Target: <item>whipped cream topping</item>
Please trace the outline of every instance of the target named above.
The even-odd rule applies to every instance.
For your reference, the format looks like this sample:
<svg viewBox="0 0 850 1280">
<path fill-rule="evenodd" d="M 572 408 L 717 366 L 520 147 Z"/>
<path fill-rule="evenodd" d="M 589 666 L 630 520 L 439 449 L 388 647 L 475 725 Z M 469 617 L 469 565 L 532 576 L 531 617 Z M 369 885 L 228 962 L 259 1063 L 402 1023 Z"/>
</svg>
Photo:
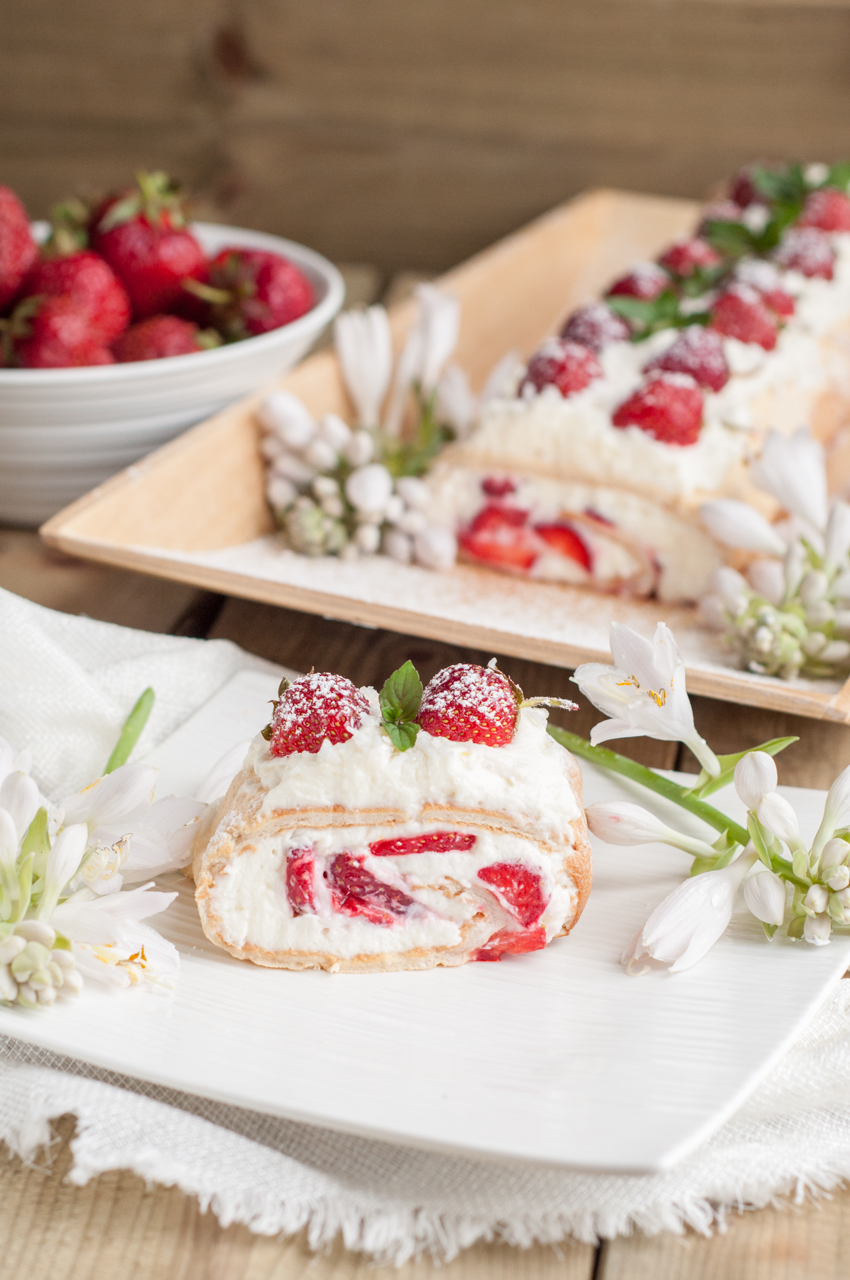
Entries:
<svg viewBox="0 0 850 1280">
<path fill-rule="evenodd" d="M 448 804 L 464 809 L 501 812 L 542 837 L 572 842 L 570 823 L 581 815 L 566 772 L 568 753 L 546 732 L 547 712 L 539 708 L 521 708 L 513 740 L 503 748 L 449 740 L 420 731 L 413 747 L 404 752 L 396 750 L 382 726 L 377 692 L 367 687 L 362 690 L 370 706 L 359 729 L 344 743 L 332 744 L 326 740 L 317 754 L 301 753 L 274 758 L 261 735 L 251 744 L 246 761 L 264 792 L 263 812 L 340 806 L 349 811 L 396 808 L 414 820 L 425 803 Z"/>
</svg>

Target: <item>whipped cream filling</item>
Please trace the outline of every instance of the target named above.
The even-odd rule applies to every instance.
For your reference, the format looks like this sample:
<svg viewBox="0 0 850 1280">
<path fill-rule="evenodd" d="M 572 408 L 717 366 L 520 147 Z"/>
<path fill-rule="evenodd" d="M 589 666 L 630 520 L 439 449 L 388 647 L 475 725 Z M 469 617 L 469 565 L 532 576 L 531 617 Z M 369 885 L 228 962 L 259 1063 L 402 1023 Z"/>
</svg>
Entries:
<svg viewBox="0 0 850 1280">
<path fill-rule="evenodd" d="M 600 355 L 604 376 L 566 400 L 550 385 L 537 394 L 527 389 L 520 398 L 495 398 L 484 405 L 480 425 L 462 445 L 449 447 L 440 460 L 492 470 L 534 471 L 642 489 L 663 498 L 697 499 L 701 495 L 721 491 L 730 469 L 748 455 L 751 431 L 771 428 L 792 432 L 811 411 L 813 396 L 833 386 L 850 393 L 850 324 L 845 342 L 834 331 L 850 321 L 850 233 L 832 236 L 837 253 L 833 281 L 806 277 L 795 271 L 781 272 L 782 286 L 796 298 L 796 311 L 780 331 L 774 351 L 726 337 L 723 344 L 732 375 L 720 393 L 704 392 L 704 421 L 698 442 L 688 446 L 666 445 L 637 427 L 617 428 L 611 423 L 612 412 L 642 384 L 645 364 L 671 346 L 679 331 L 666 329 L 639 343 L 611 342 Z"/>
<path fill-rule="evenodd" d="M 300 828 L 259 835 L 221 872 L 210 894 L 210 905 L 221 922 L 224 939 L 236 949 L 248 945 L 269 951 L 328 953 L 345 960 L 355 956 L 457 946 L 462 942 L 462 925 L 480 915 L 478 946 L 500 930 L 522 931 L 522 923 L 476 873 L 494 863 L 518 864 L 539 875 L 547 905 L 531 928 L 545 927 L 547 942 L 574 918 L 578 890 L 563 866 L 563 851 L 549 853 L 532 839 L 518 835 L 476 830 L 476 841 L 470 851 L 381 856 L 370 855 L 370 843 L 440 830 L 472 830 L 414 821 L 401 825 L 318 830 Z M 329 889 L 323 887 L 323 872 L 334 855 L 344 851 L 362 859 L 365 870 L 413 898 L 414 906 L 392 924 L 376 924 L 360 916 L 348 916 L 332 910 Z M 311 848 L 316 860 L 315 910 L 296 915 L 286 892 L 286 863 L 289 850 Z"/>
<path fill-rule="evenodd" d="M 261 811 L 270 817 L 276 810 L 323 809 L 338 806 L 347 811 L 395 809 L 413 821 L 426 803 L 503 814 L 536 836 L 572 843 L 571 823 L 581 815 L 567 772 L 568 753 L 546 731 L 548 715 L 543 708 L 521 708 L 512 742 L 502 747 L 452 741 L 420 731 L 413 747 L 403 753 L 395 749 L 382 726 L 377 692 L 367 687 L 362 690 L 370 705 L 359 729 L 344 743 L 332 744 L 326 740 L 317 754 L 300 753 L 274 758 L 260 734 L 249 748 L 246 764 L 265 793 Z"/>
</svg>

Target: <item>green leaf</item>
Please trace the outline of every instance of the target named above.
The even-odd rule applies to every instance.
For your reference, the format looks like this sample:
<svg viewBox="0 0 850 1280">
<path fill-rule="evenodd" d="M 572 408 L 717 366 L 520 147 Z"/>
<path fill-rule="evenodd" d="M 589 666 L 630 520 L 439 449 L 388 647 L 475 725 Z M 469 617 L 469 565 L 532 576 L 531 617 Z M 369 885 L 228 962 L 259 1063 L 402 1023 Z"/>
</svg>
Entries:
<svg viewBox="0 0 850 1280">
<path fill-rule="evenodd" d="M 61 934 L 57 933 L 55 941 L 53 945 L 53 949 L 67 950 L 71 950 L 71 944 L 68 938 Z"/>
<path fill-rule="evenodd" d="M 775 756 L 798 740 L 794 735 L 770 740 L 760 745 L 738 753 L 717 756 L 722 770 L 717 777 L 713 777 L 704 770 L 698 775 L 697 782 L 689 793 L 701 799 L 729 784 L 733 780 L 735 767 L 740 759 L 751 751 L 759 751 Z"/>
<path fill-rule="evenodd" d="M 784 169 L 774 170 L 757 167 L 752 170 L 752 177 L 756 189 L 773 203 L 802 203 L 807 190 L 803 169 L 800 164 L 793 164 Z"/>
<path fill-rule="evenodd" d="M 824 185 L 836 187 L 845 191 L 850 183 L 850 162 L 838 162 L 830 167 L 829 173 L 826 181 Z"/>
<path fill-rule="evenodd" d="M 689 873 L 691 877 L 715 869 L 718 864 L 716 860 L 706 857 L 695 857 Z"/>
<path fill-rule="evenodd" d="M 738 257 L 757 251 L 757 239 L 749 228 L 744 223 L 722 220 L 709 220 L 705 225 L 704 236 L 717 251 L 728 257 Z"/>
<path fill-rule="evenodd" d="M 30 853 L 34 855 L 50 853 L 50 841 L 48 831 L 48 816 L 46 808 L 42 807 L 37 811 L 24 837 L 21 848 L 22 855 L 26 855 Z"/>
<path fill-rule="evenodd" d="M 768 924 L 764 922 L 761 922 L 766 937 L 770 940 L 772 940 L 777 930 L 778 926 Z"/>
<path fill-rule="evenodd" d="M 398 750 L 405 751 L 414 745 L 419 728 L 415 721 L 422 700 L 423 688 L 420 677 L 412 663 L 408 660 L 388 678 L 380 692 L 379 698 L 383 723 L 389 737 Z"/>
<path fill-rule="evenodd" d="M 680 326 L 683 321 L 679 308 L 679 299 L 673 291 L 668 289 L 653 300 L 645 300 L 623 295 L 610 295 L 606 297 L 606 305 L 629 322 L 633 329 L 632 340 L 637 341 L 661 329 Z M 687 317 L 687 323 L 693 322 L 693 317 Z"/>
<path fill-rule="evenodd" d="M 132 709 L 123 726 L 115 747 L 104 769 L 104 774 L 108 774 L 126 763 L 146 724 L 155 701 L 154 690 L 149 687 L 142 694 Z"/>
<path fill-rule="evenodd" d="M 753 812 L 748 813 L 747 828 L 751 839 L 758 855 L 759 860 L 769 869 L 773 870 L 771 859 L 765 844 L 763 834 L 757 817 Z"/>
<path fill-rule="evenodd" d="M 789 923 L 786 930 L 788 938 L 802 939 L 805 923 L 805 916 L 795 916 Z"/>
</svg>

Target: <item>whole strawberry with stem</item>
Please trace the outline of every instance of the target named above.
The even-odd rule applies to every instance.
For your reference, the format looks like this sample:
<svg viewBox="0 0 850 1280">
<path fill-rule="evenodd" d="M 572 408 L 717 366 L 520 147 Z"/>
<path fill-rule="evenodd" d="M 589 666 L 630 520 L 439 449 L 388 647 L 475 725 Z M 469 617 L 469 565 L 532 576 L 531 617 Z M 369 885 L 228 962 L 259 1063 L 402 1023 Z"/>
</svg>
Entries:
<svg viewBox="0 0 850 1280">
<path fill-rule="evenodd" d="M 228 339 L 237 340 L 265 333 L 292 322 L 308 312 L 315 303 L 311 283 L 300 269 L 282 255 L 266 251 L 233 247 L 225 247 L 209 264 L 209 286 L 187 284 L 188 291 L 210 302 L 213 322 Z"/>
<path fill-rule="evenodd" d="M 210 349 L 221 342 L 220 336 L 213 331 L 202 331 L 197 324 L 174 315 L 157 315 L 132 325 L 112 345 L 113 354 L 119 363 L 135 362 L 190 354 Z"/>
<path fill-rule="evenodd" d="M 25 368 L 60 368 L 94 366 L 114 363 L 114 357 L 107 347 L 92 334 L 89 314 L 69 294 L 53 297 L 36 296 L 22 300 L 8 320 L 0 321 L 2 337 L 3 363 Z"/>
<path fill-rule="evenodd" d="M 137 174 L 137 187 L 108 198 L 93 213 L 90 228 L 91 247 L 104 257 L 123 283 L 130 297 L 135 317 L 141 319 L 167 311 L 185 298 L 184 282 L 191 279 L 204 281 L 207 277 L 206 257 L 200 244 L 188 229 L 184 202 L 178 186 L 162 172 Z"/>
<path fill-rule="evenodd" d="M 446 738 L 455 742 L 468 742 L 495 747 L 507 746 L 514 738 L 520 707 L 547 704 L 576 709 L 576 704 L 565 700 L 544 698 L 525 699 L 521 689 L 496 667 L 494 658 L 487 667 L 463 663 L 454 664 L 437 673 L 425 688 L 417 719 L 421 729 L 432 736 Z"/>
<path fill-rule="evenodd" d="M 26 275 L 38 256 L 38 249 L 32 234 L 25 208 L 15 193 L 9 187 L 0 185 L 0 310 L 4 309 L 18 294 Z"/>
<path fill-rule="evenodd" d="M 91 336 L 104 346 L 112 344 L 128 326 L 131 316 L 130 300 L 125 289 L 107 262 L 94 251 L 80 250 L 69 254 L 43 258 L 32 267 L 25 278 L 22 291 L 25 297 L 39 295 L 47 297 L 69 296 L 89 318 Z"/>
<path fill-rule="evenodd" d="M 316 754 L 325 741 L 335 744 L 346 742 L 360 726 L 370 706 L 363 694 L 347 678 L 331 673 L 311 673 L 290 683 L 286 678 L 281 683 L 270 724 L 262 731 L 269 743 L 271 754 L 278 757 L 300 752 Z"/>
</svg>

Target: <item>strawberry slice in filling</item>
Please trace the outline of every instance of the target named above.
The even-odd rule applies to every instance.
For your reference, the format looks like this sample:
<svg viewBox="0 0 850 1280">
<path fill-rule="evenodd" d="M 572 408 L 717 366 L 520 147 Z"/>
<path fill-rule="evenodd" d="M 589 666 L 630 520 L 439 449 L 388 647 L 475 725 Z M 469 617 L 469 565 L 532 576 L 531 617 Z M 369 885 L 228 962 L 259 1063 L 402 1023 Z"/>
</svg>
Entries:
<svg viewBox="0 0 850 1280">
<path fill-rule="evenodd" d="M 493 935 L 484 946 L 474 956 L 475 961 L 500 961 L 504 954 L 518 954 L 536 951 L 545 948 L 547 941 L 545 928 L 540 926 L 533 929 L 522 931 L 502 930 Z"/>
<path fill-rule="evenodd" d="M 287 896 L 294 915 L 311 914 L 315 913 L 315 888 L 314 884 L 315 862 L 312 848 L 291 849 L 287 855 L 285 874 L 285 880 Z"/>
<path fill-rule="evenodd" d="M 416 904 L 414 900 L 400 890 L 378 879 L 363 866 L 363 860 L 346 852 L 334 856 L 324 874 L 329 882 L 333 909 L 342 914 L 361 917 L 377 925 L 390 926 L 404 918 Z"/>
<path fill-rule="evenodd" d="M 477 871 L 478 878 L 492 890 L 506 909 L 527 929 L 538 921 L 549 901 L 549 895 L 545 893 L 541 877 L 538 873 L 518 863 L 494 863 Z"/>
<path fill-rule="evenodd" d="M 472 849 L 476 841 L 474 833 L 450 832 L 434 832 L 411 836 L 380 840 L 370 844 L 370 853 L 374 856 L 398 856 L 428 853 L 440 853 L 458 851 L 466 852 Z"/>
</svg>

